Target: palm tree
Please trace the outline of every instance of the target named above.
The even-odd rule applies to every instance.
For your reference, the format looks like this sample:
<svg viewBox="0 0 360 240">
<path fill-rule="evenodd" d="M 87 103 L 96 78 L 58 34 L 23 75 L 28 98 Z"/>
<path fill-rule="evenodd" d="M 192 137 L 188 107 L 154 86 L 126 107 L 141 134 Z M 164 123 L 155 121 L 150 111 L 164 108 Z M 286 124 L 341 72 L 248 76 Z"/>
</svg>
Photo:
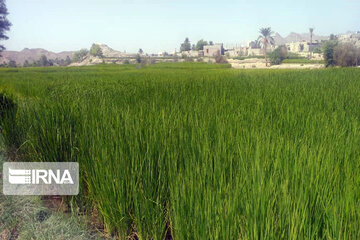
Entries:
<svg viewBox="0 0 360 240">
<path fill-rule="evenodd" d="M 312 57 L 312 48 L 311 50 L 312 44 L 312 40 L 314 28 L 309 28 L 310 36 L 310 50 L 309 48 L 310 52 L 310 60 Z"/>
<path fill-rule="evenodd" d="M 266 28 L 260 28 L 260 34 L 258 38 L 259 41 L 260 39 L 262 46 L 263 44 L 264 51 L 264 55 L 266 63 L 266 66 L 268 66 L 267 55 L 267 48 L 268 44 L 274 45 L 274 39 L 272 35 L 273 35 L 273 32 L 272 32 L 270 27 Z"/>
</svg>

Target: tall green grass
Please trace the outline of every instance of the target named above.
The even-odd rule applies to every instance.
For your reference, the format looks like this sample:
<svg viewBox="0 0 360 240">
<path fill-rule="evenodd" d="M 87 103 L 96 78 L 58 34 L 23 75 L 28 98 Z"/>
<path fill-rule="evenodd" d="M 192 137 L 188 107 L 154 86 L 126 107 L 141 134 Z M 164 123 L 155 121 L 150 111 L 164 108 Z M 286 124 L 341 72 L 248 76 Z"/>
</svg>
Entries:
<svg viewBox="0 0 360 240">
<path fill-rule="evenodd" d="M 360 69 L 288 70 L 255 70 L 243 71 L 228 69 L 228 65 L 216 65 L 188 63 L 154 65 L 138 69 L 131 66 L 102 66 L 71 68 L 34 68 L 14 71 L 0 70 L 0 87 L 3 92 L 11 93 L 17 107 L 15 126 L 9 140 L 16 135 L 18 150 L 27 161 L 79 161 L 81 171 L 81 193 L 75 201 L 83 203 L 85 212 L 97 211 L 107 231 L 122 238 L 135 234 L 141 239 L 162 239 L 170 235 L 176 239 L 359 239 L 360 205 Z"/>
</svg>

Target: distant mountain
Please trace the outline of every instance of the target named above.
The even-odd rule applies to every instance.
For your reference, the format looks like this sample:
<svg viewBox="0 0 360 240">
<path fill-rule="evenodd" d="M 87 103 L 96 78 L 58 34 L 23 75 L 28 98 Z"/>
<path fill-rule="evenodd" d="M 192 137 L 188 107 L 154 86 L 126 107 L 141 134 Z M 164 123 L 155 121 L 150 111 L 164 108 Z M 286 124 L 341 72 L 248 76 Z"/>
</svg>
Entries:
<svg viewBox="0 0 360 240">
<path fill-rule="evenodd" d="M 0 63 L 7 62 L 11 61 L 9 60 L 14 60 L 18 64 L 22 64 L 27 60 L 31 63 L 40 59 L 41 55 L 45 55 L 48 59 L 56 59 L 56 58 L 65 60 L 68 55 L 71 59 L 74 51 L 65 51 L 57 53 L 45 50 L 45 49 L 38 48 L 34 49 L 32 49 L 26 48 L 21 51 L 4 51 L 0 53 L 1 57 L 0 58 Z"/>
<path fill-rule="evenodd" d="M 275 33 L 275 37 L 274 37 L 276 46 L 277 45 L 282 45 L 287 43 L 303 41 L 310 41 L 310 33 L 306 33 L 298 34 L 300 33 L 291 32 L 288 36 L 284 37 L 282 37 L 279 33 Z M 318 41 L 330 39 L 329 38 L 328 36 L 321 36 L 314 34 L 313 35 L 313 41 L 320 40 Z"/>
</svg>

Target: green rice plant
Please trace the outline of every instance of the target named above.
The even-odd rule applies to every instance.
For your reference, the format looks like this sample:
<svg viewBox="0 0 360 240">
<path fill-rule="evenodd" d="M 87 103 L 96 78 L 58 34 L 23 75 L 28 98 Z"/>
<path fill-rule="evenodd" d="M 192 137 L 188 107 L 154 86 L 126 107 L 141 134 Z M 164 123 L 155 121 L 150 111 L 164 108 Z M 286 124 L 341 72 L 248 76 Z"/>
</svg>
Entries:
<svg viewBox="0 0 360 240">
<path fill-rule="evenodd" d="M 81 195 L 69 200 L 69 204 L 75 203 L 89 214 L 95 209 L 107 232 L 123 239 L 133 236 L 141 239 L 184 239 L 356 239 L 360 237 L 359 227 L 360 213 L 357 209 L 360 203 L 360 122 L 360 86 L 360 69 L 278 70 L 235 70 L 226 65 L 215 65 L 204 63 L 165 63 L 145 66 L 139 70 L 130 65 L 106 65 L 66 68 L 29 68 L 12 71 L 0 69 L 0 90 L 16 97 L 17 110 L 14 127 L 18 136 L 18 151 L 30 161 L 78 161 L 80 165 Z M 2 123 L 2 128 L 10 132 L 10 127 Z"/>
</svg>

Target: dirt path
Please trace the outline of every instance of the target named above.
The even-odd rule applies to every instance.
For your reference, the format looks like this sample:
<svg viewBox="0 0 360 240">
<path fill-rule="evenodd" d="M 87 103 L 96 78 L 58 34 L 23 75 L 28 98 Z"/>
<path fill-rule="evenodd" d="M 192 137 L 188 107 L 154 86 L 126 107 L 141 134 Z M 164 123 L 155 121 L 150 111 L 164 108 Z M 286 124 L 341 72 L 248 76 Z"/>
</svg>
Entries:
<svg viewBox="0 0 360 240">
<path fill-rule="evenodd" d="M 251 59 L 239 60 L 229 59 L 228 61 L 231 65 L 233 68 L 240 69 L 317 69 L 322 68 L 325 66 L 322 64 L 299 64 L 293 63 L 295 64 L 286 63 L 278 65 L 274 65 L 269 67 L 266 66 L 265 61 L 264 59 L 258 59 L 255 58 Z"/>
</svg>

